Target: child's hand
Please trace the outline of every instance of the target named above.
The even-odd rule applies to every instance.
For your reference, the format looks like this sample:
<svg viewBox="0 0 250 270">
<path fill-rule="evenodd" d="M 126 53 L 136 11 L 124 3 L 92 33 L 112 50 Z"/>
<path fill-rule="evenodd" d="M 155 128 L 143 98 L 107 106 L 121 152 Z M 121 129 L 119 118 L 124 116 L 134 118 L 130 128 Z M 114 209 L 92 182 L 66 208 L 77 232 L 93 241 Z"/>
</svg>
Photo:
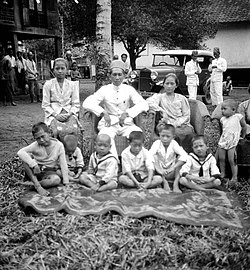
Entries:
<svg viewBox="0 0 250 270">
<path fill-rule="evenodd" d="M 71 171 L 70 172 L 69 170 L 68 175 L 74 177 L 75 175 L 75 173 Z"/>
<path fill-rule="evenodd" d="M 37 175 L 35 174 L 40 174 L 41 172 L 40 168 L 37 164 L 33 169 L 34 174 Z"/>
<path fill-rule="evenodd" d="M 91 187 L 92 190 L 97 191 L 99 191 L 97 190 L 101 187 L 100 186 L 98 183 Z"/>
</svg>

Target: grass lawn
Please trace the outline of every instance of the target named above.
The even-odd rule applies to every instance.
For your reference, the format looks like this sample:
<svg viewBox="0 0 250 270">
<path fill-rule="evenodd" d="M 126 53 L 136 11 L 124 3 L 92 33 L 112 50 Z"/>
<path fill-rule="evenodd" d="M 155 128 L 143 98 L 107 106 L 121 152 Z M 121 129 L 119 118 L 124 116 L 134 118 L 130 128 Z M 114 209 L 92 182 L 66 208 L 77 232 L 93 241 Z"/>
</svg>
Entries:
<svg viewBox="0 0 250 270">
<path fill-rule="evenodd" d="M 192 226 L 180 225 L 163 220 L 150 217 L 139 219 L 122 217 L 112 212 L 102 216 L 73 216 L 63 213 L 57 213 L 44 216 L 33 213 L 25 213 L 19 208 L 17 201 L 24 188 L 22 184 L 23 178 L 22 163 L 15 157 L 16 147 L 21 144 L 17 141 L 17 146 L 8 150 L 13 153 L 10 159 L 0 162 L 0 269 L 37 270 L 51 270 L 58 269 L 62 270 L 97 269 L 120 269 L 177 269 L 189 270 L 200 269 L 250 269 L 250 230 L 241 230 L 217 227 Z M 238 193 L 246 208 L 250 211 L 250 183 L 245 179 L 240 179 L 239 183 L 231 187 L 229 191 Z M 6 130 L 4 124 L 1 135 L 9 144 L 7 130 L 15 130 L 19 121 L 17 116 L 16 122 L 10 124 Z M 231 96 L 240 101 L 249 97 L 246 91 L 236 89 Z M 87 95 L 92 87 L 82 85 L 81 94 L 81 101 Z M 31 120 L 27 116 L 23 121 L 24 127 L 22 137 L 27 138 L 29 130 L 24 123 Z M 28 106 L 27 101 L 19 101 L 19 106 Z M 1 116 L 5 115 L 2 107 L 0 107 Z M 23 113 L 20 108 L 19 115 Z M 37 108 L 30 107 L 33 111 Z"/>
</svg>

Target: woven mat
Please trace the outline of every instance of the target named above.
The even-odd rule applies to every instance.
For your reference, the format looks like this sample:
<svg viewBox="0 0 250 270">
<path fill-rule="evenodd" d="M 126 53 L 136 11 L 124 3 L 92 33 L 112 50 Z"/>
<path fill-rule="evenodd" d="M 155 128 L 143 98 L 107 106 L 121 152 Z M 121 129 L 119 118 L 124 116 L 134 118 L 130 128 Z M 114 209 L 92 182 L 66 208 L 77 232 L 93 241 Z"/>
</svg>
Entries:
<svg viewBox="0 0 250 270">
<path fill-rule="evenodd" d="M 64 211 L 73 215 L 99 215 L 104 214 L 110 211 L 114 211 L 124 216 L 142 218 L 140 217 L 152 216 L 181 224 L 194 225 L 210 225 L 239 228 L 245 228 L 250 227 L 249 218 L 242 209 L 238 201 L 229 194 L 218 190 L 207 190 L 203 192 L 190 191 L 180 194 L 172 193 L 168 194 L 162 189 L 140 190 L 130 189 L 131 190 L 120 189 L 98 193 L 94 193 L 90 190 L 78 184 L 71 184 L 68 186 L 63 186 L 49 189 L 51 196 L 47 197 L 41 196 L 33 190 L 26 191 L 19 199 L 19 204 L 28 211 L 30 208 L 41 214 L 46 214 L 60 211 Z"/>
</svg>

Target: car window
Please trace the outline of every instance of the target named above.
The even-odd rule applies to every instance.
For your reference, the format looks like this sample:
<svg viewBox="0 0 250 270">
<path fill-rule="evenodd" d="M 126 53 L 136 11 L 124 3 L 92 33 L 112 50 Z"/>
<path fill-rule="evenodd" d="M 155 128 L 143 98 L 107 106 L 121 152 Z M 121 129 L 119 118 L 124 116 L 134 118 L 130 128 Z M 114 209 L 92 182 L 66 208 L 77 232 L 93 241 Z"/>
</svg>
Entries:
<svg viewBox="0 0 250 270">
<path fill-rule="evenodd" d="M 182 65 L 183 61 L 183 56 L 180 57 L 167 55 L 154 55 L 153 64 L 153 66 L 156 66 L 163 65 L 163 66 L 167 64 L 168 65 L 174 65 L 178 66 Z"/>
</svg>

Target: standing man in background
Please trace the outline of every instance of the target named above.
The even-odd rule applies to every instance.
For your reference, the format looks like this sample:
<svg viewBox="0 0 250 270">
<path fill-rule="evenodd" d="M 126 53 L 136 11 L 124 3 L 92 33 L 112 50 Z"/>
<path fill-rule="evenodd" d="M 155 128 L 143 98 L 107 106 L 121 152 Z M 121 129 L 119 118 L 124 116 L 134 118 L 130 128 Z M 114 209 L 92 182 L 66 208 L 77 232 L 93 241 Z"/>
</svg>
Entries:
<svg viewBox="0 0 250 270">
<path fill-rule="evenodd" d="M 37 83 L 38 76 L 38 72 L 37 70 L 35 61 L 33 59 L 34 54 L 30 51 L 29 53 L 28 51 L 28 58 L 26 61 L 26 65 L 27 77 L 28 81 L 29 91 L 31 102 L 32 103 L 34 102 L 34 98 L 36 94 L 37 102 L 41 102 L 40 97 L 38 82 Z"/>
<path fill-rule="evenodd" d="M 12 95 L 15 95 L 16 93 L 16 74 L 15 70 L 16 64 L 16 60 L 13 54 L 13 50 L 14 49 L 10 48 L 7 50 L 7 54 L 4 58 L 4 59 L 9 61 L 11 65 L 10 66 L 8 76 L 9 84 Z"/>
<path fill-rule="evenodd" d="M 214 57 L 213 61 L 212 59 L 212 64 L 209 71 L 212 71 L 211 78 L 210 92 L 212 103 L 212 105 L 217 105 L 222 103 L 223 101 L 223 74 L 227 69 L 227 63 L 225 59 L 221 57 L 220 56 L 220 49 L 216 46 L 213 51 Z"/>
<path fill-rule="evenodd" d="M 202 73 L 201 72 L 201 69 L 197 60 L 198 55 L 198 51 L 194 50 L 195 51 L 192 51 L 191 57 L 192 59 L 186 63 L 185 68 L 185 74 L 187 77 L 186 85 L 188 86 L 189 99 L 191 99 L 196 100 L 197 96 L 197 87 L 199 84 L 199 79 L 198 74 Z"/>
</svg>

